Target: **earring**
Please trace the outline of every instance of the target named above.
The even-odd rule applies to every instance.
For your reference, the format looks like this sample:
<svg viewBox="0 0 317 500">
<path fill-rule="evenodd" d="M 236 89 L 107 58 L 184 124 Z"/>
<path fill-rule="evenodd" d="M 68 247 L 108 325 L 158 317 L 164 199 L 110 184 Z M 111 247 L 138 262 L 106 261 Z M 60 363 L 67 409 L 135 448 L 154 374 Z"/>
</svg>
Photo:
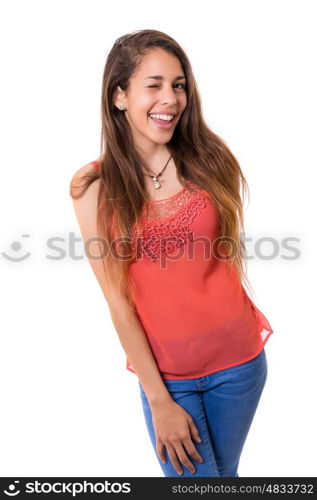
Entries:
<svg viewBox="0 0 317 500">
<path fill-rule="evenodd" d="M 119 107 L 120 110 L 126 110 L 125 106 L 122 104 L 120 104 Z"/>
</svg>

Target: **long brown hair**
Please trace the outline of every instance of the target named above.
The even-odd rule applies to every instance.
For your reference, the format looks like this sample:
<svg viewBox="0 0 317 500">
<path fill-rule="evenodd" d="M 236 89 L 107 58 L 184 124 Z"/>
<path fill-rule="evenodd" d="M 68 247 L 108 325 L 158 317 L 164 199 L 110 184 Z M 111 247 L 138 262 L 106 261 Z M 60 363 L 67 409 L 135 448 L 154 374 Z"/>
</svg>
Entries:
<svg viewBox="0 0 317 500">
<path fill-rule="evenodd" d="M 101 118 L 102 122 L 99 167 L 83 177 L 83 185 L 72 185 L 70 193 L 73 198 L 81 197 L 93 181 L 100 179 L 98 199 L 98 232 L 109 251 L 114 240 L 113 226 L 109 221 L 117 220 L 117 234 L 120 238 L 120 258 L 112 259 L 112 265 L 104 270 L 108 274 L 115 261 L 119 264 L 120 275 L 127 287 L 130 305 L 134 308 L 132 296 L 133 284 L 129 278 L 128 268 L 134 260 L 131 256 L 131 230 L 134 223 L 139 227 L 138 221 L 143 205 L 148 199 L 141 167 L 142 161 L 134 147 L 129 126 L 125 116 L 113 103 L 113 97 L 118 85 L 124 90 L 128 90 L 130 79 L 137 70 L 143 56 L 153 49 L 161 48 L 176 56 L 181 63 L 186 79 L 187 105 L 174 131 L 172 139 L 165 145 L 172 156 L 180 178 L 188 179 L 211 195 L 216 205 L 220 220 L 220 233 L 219 240 L 224 249 L 229 251 L 230 257 L 227 261 L 229 268 L 236 271 L 241 284 L 250 285 L 246 270 L 246 248 L 239 232 L 244 231 L 243 203 L 249 188 L 237 160 L 223 140 L 208 128 L 203 118 L 199 93 L 190 63 L 184 51 L 176 41 L 165 33 L 155 30 L 138 30 L 118 38 L 108 54 L 103 74 L 101 102 Z M 102 248 L 100 253 L 104 259 L 113 257 L 113 253 Z"/>
</svg>

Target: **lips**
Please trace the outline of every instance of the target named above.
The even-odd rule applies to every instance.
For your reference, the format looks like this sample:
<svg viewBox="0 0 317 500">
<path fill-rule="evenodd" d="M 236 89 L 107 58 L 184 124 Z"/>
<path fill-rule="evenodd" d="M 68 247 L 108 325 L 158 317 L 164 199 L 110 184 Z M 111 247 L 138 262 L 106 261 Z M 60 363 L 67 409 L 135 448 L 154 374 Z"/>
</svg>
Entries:
<svg viewBox="0 0 317 500">
<path fill-rule="evenodd" d="M 172 127 L 172 124 L 175 118 L 175 115 L 174 118 L 171 120 L 163 120 L 155 118 L 153 118 L 149 116 L 149 119 L 152 121 L 155 126 L 161 129 L 168 129 Z"/>
</svg>

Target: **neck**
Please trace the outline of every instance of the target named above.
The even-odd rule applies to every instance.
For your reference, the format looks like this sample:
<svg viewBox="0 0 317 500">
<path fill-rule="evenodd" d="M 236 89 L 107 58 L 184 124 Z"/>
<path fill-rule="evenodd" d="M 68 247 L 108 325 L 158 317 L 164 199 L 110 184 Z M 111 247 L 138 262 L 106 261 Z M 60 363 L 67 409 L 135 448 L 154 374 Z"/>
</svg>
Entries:
<svg viewBox="0 0 317 500">
<path fill-rule="evenodd" d="M 142 160 L 142 164 L 149 169 L 154 173 L 157 173 L 161 171 L 171 155 L 171 154 L 166 145 L 156 145 L 149 150 L 139 149 L 138 152 Z M 172 160 L 171 158 L 170 162 L 171 164 Z"/>
</svg>

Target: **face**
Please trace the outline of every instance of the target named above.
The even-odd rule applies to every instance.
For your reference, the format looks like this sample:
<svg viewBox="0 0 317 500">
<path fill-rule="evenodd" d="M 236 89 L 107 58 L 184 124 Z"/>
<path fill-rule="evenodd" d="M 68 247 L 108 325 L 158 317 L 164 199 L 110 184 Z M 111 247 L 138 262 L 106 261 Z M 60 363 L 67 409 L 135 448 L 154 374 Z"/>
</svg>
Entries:
<svg viewBox="0 0 317 500">
<path fill-rule="evenodd" d="M 134 144 L 146 151 L 154 146 L 168 143 L 172 137 L 175 128 L 187 104 L 187 99 L 185 87 L 186 83 L 185 74 L 177 57 L 162 49 L 153 49 L 146 55 L 142 59 L 137 71 L 131 79 L 129 88 L 127 92 L 122 92 L 119 86 L 115 102 L 117 107 L 121 103 L 126 107 L 125 116 L 131 128 Z M 174 115 L 172 121 L 161 120 L 169 116 L 164 116 L 159 119 L 151 118 L 149 114 Z"/>
</svg>

